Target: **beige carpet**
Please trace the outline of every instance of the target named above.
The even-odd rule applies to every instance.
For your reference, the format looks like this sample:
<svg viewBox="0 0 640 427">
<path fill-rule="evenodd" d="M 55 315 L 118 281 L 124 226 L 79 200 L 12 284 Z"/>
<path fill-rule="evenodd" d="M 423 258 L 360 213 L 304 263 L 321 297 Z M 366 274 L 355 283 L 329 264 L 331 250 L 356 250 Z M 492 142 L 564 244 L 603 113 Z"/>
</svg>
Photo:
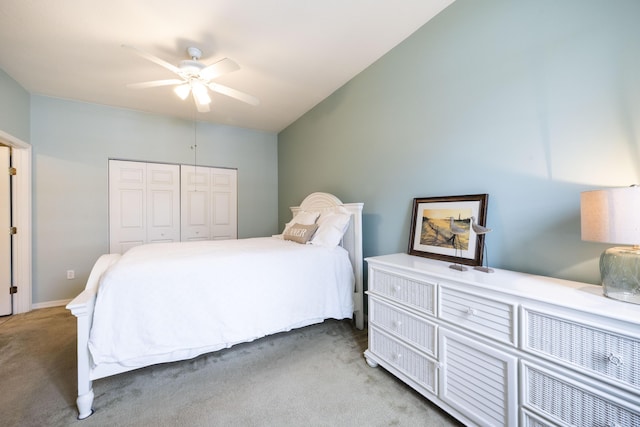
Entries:
<svg viewBox="0 0 640 427">
<path fill-rule="evenodd" d="M 95 414 L 83 421 L 76 421 L 75 318 L 61 306 L 0 319 L 0 426 L 331 426 L 455 426 L 456 422 L 381 368 L 369 368 L 362 355 L 367 345 L 366 332 L 356 331 L 348 321 L 332 321 L 273 336 L 187 361 L 154 366 L 94 382 Z"/>
</svg>

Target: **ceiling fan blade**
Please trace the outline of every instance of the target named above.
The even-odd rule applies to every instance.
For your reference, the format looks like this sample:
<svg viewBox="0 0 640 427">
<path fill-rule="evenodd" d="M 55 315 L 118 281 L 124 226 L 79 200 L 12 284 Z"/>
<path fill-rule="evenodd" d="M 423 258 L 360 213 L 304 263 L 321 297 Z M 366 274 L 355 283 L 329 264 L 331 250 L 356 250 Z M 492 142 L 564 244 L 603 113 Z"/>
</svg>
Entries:
<svg viewBox="0 0 640 427">
<path fill-rule="evenodd" d="M 259 105 L 260 101 L 257 98 L 245 93 L 229 87 L 215 83 L 209 83 L 208 86 L 212 91 L 231 97 L 249 104 L 255 106 Z"/>
<path fill-rule="evenodd" d="M 184 80 L 178 79 L 169 79 L 165 80 L 159 80 L 144 82 L 139 83 L 127 84 L 127 87 L 137 89 L 164 86 L 180 84 L 184 83 Z"/>
<path fill-rule="evenodd" d="M 132 50 L 142 57 L 163 67 L 175 73 L 179 73 L 180 69 L 174 65 L 159 58 L 151 54 L 133 46 L 123 44 L 122 47 Z"/>
<path fill-rule="evenodd" d="M 212 64 L 202 69 L 199 74 L 202 78 L 206 80 L 210 80 L 220 76 L 237 70 L 240 68 L 239 65 L 232 60 L 227 58 L 225 58 Z"/>
</svg>

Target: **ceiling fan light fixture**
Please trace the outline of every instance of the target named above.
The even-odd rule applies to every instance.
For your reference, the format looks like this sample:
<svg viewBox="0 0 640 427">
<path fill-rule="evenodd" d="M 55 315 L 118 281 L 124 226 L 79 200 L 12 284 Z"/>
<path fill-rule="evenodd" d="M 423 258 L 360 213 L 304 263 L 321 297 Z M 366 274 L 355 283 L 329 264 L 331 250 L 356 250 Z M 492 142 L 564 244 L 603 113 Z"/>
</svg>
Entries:
<svg viewBox="0 0 640 427">
<path fill-rule="evenodd" d="M 186 100 L 191 90 L 191 86 L 187 83 L 174 87 L 174 91 L 177 95 L 177 96 L 183 100 Z"/>
<path fill-rule="evenodd" d="M 133 88 L 148 88 L 172 85 L 179 85 L 174 88 L 175 94 L 185 101 L 191 93 L 199 112 L 209 111 L 209 105 L 212 101 L 210 97 L 209 90 L 249 104 L 255 106 L 260 104 L 259 99 L 235 89 L 215 83 L 211 80 L 239 69 L 238 64 L 228 58 L 224 58 L 210 65 L 206 65 L 199 61 L 202 53 L 198 48 L 192 47 L 188 48 L 187 52 L 191 59 L 180 61 L 179 66 L 174 65 L 149 53 L 132 46 L 124 45 L 122 46 L 131 49 L 144 58 L 161 66 L 175 73 L 179 78 L 151 81 L 127 85 Z"/>
<path fill-rule="evenodd" d="M 194 91 L 194 97 L 196 98 L 196 102 L 201 105 L 207 105 L 211 103 L 211 99 L 208 94 L 196 94 Z"/>
<path fill-rule="evenodd" d="M 199 104 L 207 104 L 211 103 L 211 99 L 209 96 L 206 86 L 199 82 L 194 82 L 192 85 L 192 91 L 194 96 Z"/>
</svg>

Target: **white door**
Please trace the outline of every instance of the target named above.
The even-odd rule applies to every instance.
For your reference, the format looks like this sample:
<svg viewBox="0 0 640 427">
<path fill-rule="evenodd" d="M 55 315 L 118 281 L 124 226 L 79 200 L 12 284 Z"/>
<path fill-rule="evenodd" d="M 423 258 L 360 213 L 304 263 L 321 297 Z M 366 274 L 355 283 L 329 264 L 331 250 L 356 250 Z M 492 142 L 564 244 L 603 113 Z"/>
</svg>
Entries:
<svg viewBox="0 0 640 427">
<path fill-rule="evenodd" d="M 147 166 L 147 243 L 180 241 L 180 184 L 179 165 L 161 164 L 149 163 Z"/>
<path fill-rule="evenodd" d="M 110 160 L 109 165 L 109 219 L 110 253 L 123 253 L 132 247 L 142 244 L 146 242 L 146 163 Z"/>
<path fill-rule="evenodd" d="M 211 193 L 210 182 L 210 168 L 183 165 L 181 168 L 181 240 L 185 241 L 200 240 L 209 240 L 211 231 L 210 222 L 210 212 L 211 206 L 210 197 Z"/>
<path fill-rule="evenodd" d="M 237 239 L 237 170 L 233 169 L 227 169 L 213 168 L 211 171 L 211 199 L 212 203 L 211 240 Z"/>
<path fill-rule="evenodd" d="M 132 247 L 145 243 L 180 241 L 180 186 L 179 165 L 161 164 L 129 161 L 109 160 L 109 215 L 110 253 L 123 253 Z"/>
<path fill-rule="evenodd" d="M 5 146 L 0 146 L 0 316 L 10 315 L 12 311 L 12 303 L 10 291 L 12 277 L 11 270 L 11 236 L 10 232 L 11 222 L 11 206 L 10 177 L 9 173 L 10 163 L 10 148 Z"/>
</svg>

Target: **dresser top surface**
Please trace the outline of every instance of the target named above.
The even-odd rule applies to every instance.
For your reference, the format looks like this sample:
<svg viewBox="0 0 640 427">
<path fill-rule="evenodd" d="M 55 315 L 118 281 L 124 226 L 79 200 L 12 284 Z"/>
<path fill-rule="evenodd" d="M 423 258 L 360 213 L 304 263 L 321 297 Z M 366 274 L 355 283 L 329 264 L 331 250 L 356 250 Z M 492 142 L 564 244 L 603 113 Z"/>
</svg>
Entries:
<svg viewBox="0 0 640 427">
<path fill-rule="evenodd" d="M 640 305 L 615 300 L 605 297 L 600 286 L 549 277 L 498 269 L 494 269 L 494 273 L 487 273 L 476 270 L 469 266 L 466 271 L 459 271 L 449 268 L 451 263 L 400 253 L 387 255 L 364 258 L 371 265 L 378 265 L 392 267 L 419 274 L 425 274 L 445 282 L 456 282 L 481 287 L 501 293 L 552 304 L 609 317 L 627 322 L 640 323 Z"/>
</svg>

